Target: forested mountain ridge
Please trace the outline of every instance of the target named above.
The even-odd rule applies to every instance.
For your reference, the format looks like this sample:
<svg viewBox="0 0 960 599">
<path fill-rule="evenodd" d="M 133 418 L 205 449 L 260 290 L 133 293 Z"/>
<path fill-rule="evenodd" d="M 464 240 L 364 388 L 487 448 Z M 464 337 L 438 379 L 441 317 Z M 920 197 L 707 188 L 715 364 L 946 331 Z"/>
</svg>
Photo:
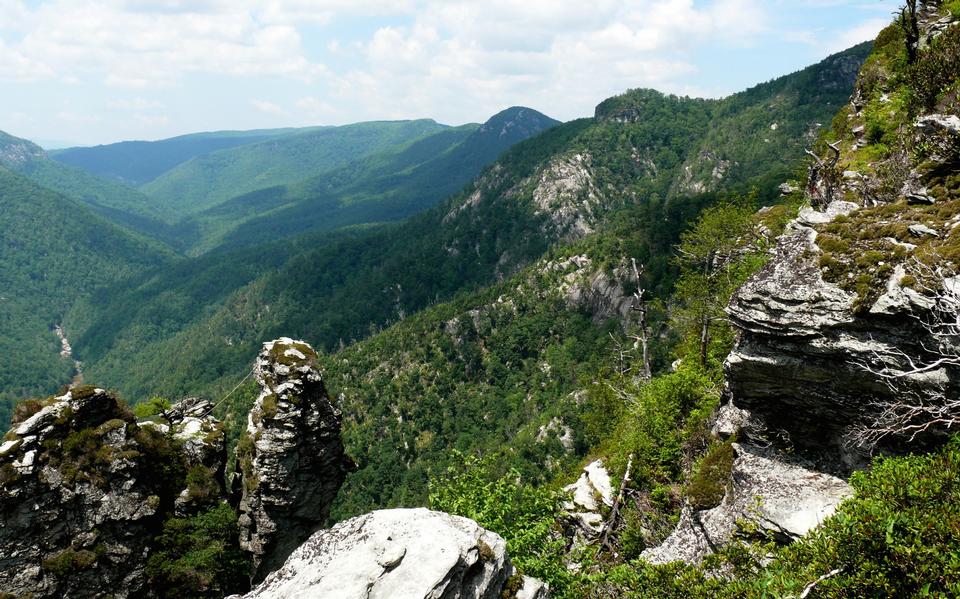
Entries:
<svg viewBox="0 0 960 599">
<path fill-rule="evenodd" d="M 8 418 L 12 402 L 23 397 L 53 392 L 73 376 L 74 362 L 61 356 L 61 344 L 52 330 L 62 322 L 70 306 L 99 287 L 144 270 L 173 262 L 173 252 L 156 243 L 114 225 L 80 203 L 37 185 L 19 174 L 0 166 L 0 262 L 4 265 L 0 272 L 0 318 L 3 322 L 0 346 L 7 357 L 0 369 L 0 417 Z"/>
<path fill-rule="evenodd" d="M 54 160 L 71 166 L 78 167 L 105 178 L 114 179 L 132 186 L 139 186 L 147 183 L 174 167 L 194 157 L 215 151 L 253 143 L 269 138 L 278 137 L 305 131 L 301 129 L 285 128 L 241 131 L 220 131 L 189 134 L 155 141 L 126 141 L 89 147 L 74 147 L 55 150 L 48 152 Z"/>
<path fill-rule="evenodd" d="M 514 107 L 498 113 L 481 126 L 469 125 L 444 129 L 394 149 L 359 158 L 339 168 L 286 185 L 266 188 L 242 195 L 186 219 L 180 226 L 186 231 L 196 230 L 200 240 L 191 253 L 200 253 L 212 247 L 229 248 L 254 245 L 310 231 L 331 230 L 346 226 L 399 220 L 429 207 L 458 191 L 504 151 L 519 142 L 559 123 L 530 108 Z"/>
<path fill-rule="evenodd" d="M 552 244 L 578 239 L 597 229 L 618 211 L 643 203 L 662 210 L 661 204 L 674 202 L 671 190 L 683 176 L 682 166 L 710 130 L 736 124 L 736 112 L 713 123 L 711 113 L 725 101 L 688 100 L 646 90 L 612 100 L 634 111 L 642 95 L 643 118 L 622 122 L 604 118 L 586 119 L 560 125 L 510 149 L 462 193 L 401 225 L 328 244 L 325 234 L 314 234 L 321 247 L 300 252 L 293 246 L 276 271 L 241 282 L 234 290 L 219 288 L 216 302 L 202 306 L 193 301 L 189 283 L 156 272 L 155 281 L 164 292 L 162 301 L 142 296 L 141 283 L 104 290 L 90 302 L 76 307 L 67 323 L 78 352 L 86 359 L 94 376 L 133 398 L 225 387 L 260 339 L 284 333 L 301 337 L 328 351 L 457 293 L 503 279 L 542 256 Z M 839 83 L 833 88 L 817 85 L 785 97 L 794 102 L 811 94 L 823 100 L 819 114 L 802 113 L 803 125 L 784 125 L 803 136 L 814 123 L 826 121 L 849 92 L 850 70 L 833 59 L 784 79 L 835 78 Z M 771 144 L 766 162 L 741 166 L 749 173 L 761 172 L 764 164 L 800 164 L 800 142 Z M 176 373 L 187 355 L 204 356 L 207 372 Z M 642 256 L 653 273 L 669 270 L 670 252 Z M 780 86 L 766 85 L 771 94 L 758 96 L 745 106 L 756 111 L 782 95 Z M 763 181 L 762 195 L 774 198 L 777 181 Z M 868 48 L 861 46 L 839 56 L 863 57 Z M 129 372 L 130 358 L 139 354 L 137 372 Z M 221 253 L 218 260 L 229 264 L 230 253 Z"/>
<path fill-rule="evenodd" d="M 19 173 L 43 187 L 56 191 L 87 206 L 105 218 L 119 225 L 141 233 L 174 247 L 178 245 L 174 229 L 167 220 L 160 206 L 142 193 L 117 181 L 107 180 L 85 170 L 55 161 L 39 146 L 27 140 L 18 138 L 0 131 L 0 165 Z"/>
<path fill-rule="evenodd" d="M 694 100 L 638 89 L 602 102 L 593 118 L 562 124 L 513 146 L 460 193 L 400 224 L 324 231 L 147 268 L 72 305 L 65 324 L 92 381 L 119 388 L 135 405 L 136 417 L 111 394 L 93 386 L 22 404 L 0 450 L 0 500 L 18 528 L 0 528 L 0 542 L 14 567 L 1 569 L 0 580 L 15 592 L 95 594 L 105 578 L 157 596 L 219 597 L 244 590 L 291 557 L 245 599 L 348 591 L 359 596 L 410 588 L 415 578 L 431 591 L 581 598 L 947 597 L 960 595 L 960 272 L 960 2 L 910 2 L 875 42 L 722 101 Z M 422 506 L 456 515 L 469 534 L 437 573 L 424 559 L 454 532 L 424 519 L 425 510 L 390 510 L 326 525 L 376 507 Z M 175 405 L 163 399 L 200 394 Z"/>
<path fill-rule="evenodd" d="M 441 131 L 448 127 L 431 120 L 369 122 L 300 132 L 247 145 L 221 150 L 195 157 L 162 174 L 142 187 L 142 191 L 160 203 L 175 219 L 199 212 L 245 193 L 306 179 L 313 174 L 343 166 L 356 159 L 401 146 L 424 136 Z"/>
</svg>

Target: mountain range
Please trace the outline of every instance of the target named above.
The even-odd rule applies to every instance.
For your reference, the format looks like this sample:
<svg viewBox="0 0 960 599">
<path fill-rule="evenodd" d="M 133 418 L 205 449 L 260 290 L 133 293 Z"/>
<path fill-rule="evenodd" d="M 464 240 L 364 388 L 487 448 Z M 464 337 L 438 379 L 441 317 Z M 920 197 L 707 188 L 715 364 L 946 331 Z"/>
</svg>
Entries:
<svg viewBox="0 0 960 599">
<path fill-rule="evenodd" d="M 958 261 L 960 257 L 960 4 L 912 2 L 878 38 L 725 98 L 703 100 L 636 88 L 598 102 L 592 116 L 561 123 L 527 106 L 510 107 L 480 124 L 444 125 L 430 119 L 367 122 L 334 127 L 215 132 L 47 152 L 29 141 L 0 132 L 0 351 L 0 424 L 12 424 L 0 447 L 0 567 L 0 593 L 96 596 L 107 579 L 122 596 L 269 597 L 345 587 L 361 579 L 386 596 L 429 570 L 413 557 L 465 533 L 467 539 L 421 594 L 551 597 L 949 596 L 959 590 L 957 484 Z M 323 559 L 343 557 L 347 572 L 326 572 Z"/>
</svg>

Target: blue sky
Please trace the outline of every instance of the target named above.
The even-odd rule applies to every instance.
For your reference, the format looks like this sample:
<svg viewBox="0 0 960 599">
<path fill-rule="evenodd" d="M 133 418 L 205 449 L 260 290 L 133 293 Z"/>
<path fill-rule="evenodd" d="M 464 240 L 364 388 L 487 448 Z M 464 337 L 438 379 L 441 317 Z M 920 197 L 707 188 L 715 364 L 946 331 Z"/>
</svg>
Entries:
<svg viewBox="0 0 960 599">
<path fill-rule="evenodd" d="M 527 105 L 562 120 L 590 115 L 598 101 L 629 88 L 650 87 L 678 94 L 718 97 L 801 68 L 873 35 L 890 20 L 900 1 L 792 0 L 451 0 L 0 0 L 0 129 L 50 145 L 58 143 L 96 144 L 128 139 L 156 139 L 194 131 L 333 124 L 379 119 L 432 118 L 451 124 L 482 121 L 508 105 Z"/>
</svg>

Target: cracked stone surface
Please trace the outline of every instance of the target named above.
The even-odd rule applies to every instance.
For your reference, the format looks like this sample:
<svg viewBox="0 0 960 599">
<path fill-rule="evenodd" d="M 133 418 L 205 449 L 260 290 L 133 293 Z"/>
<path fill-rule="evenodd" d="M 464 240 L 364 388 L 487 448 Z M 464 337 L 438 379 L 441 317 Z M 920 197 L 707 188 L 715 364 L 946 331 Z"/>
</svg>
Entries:
<svg viewBox="0 0 960 599">
<path fill-rule="evenodd" d="M 283 567 L 270 575 L 242 599 L 302 599 L 328 597 L 342 599 L 499 599 L 505 584 L 514 571 L 506 552 L 506 543 L 501 537 L 482 528 L 472 520 L 422 508 L 380 510 L 342 522 L 330 529 L 317 532 L 291 554 Z M 519 597 L 543 599 L 546 589 L 538 581 L 527 579 Z"/>
</svg>

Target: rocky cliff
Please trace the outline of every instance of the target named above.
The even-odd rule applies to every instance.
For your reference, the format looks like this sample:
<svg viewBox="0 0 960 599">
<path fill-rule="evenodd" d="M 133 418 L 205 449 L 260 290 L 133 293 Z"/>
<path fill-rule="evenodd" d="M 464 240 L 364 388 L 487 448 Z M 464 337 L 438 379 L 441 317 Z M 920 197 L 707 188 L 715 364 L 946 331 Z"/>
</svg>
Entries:
<svg viewBox="0 0 960 599">
<path fill-rule="evenodd" d="M 840 113 L 821 156 L 812 163 L 806 195 L 812 207 L 804 209 L 779 242 L 769 263 L 732 297 L 728 312 L 740 334 L 725 367 L 730 394 L 736 406 L 750 410 L 781 441 L 844 469 L 857 466 L 876 443 L 891 450 L 906 442 L 934 438 L 950 426 L 934 426 L 920 431 L 910 421 L 890 422 L 891 408 L 909 397 L 956 397 L 960 392 L 955 363 L 937 363 L 939 358 L 957 353 L 935 322 L 954 296 L 960 200 L 955 180 L 960 158 L 960 121 L 957 104 L 950 94 L 929 104 L 893 103 L 892 96 L 923 98 L 927 81 L 915 79 L 927 68 L 945 69 L 944 61 L 955 60 L 960 41 L 958 19 L 938 12 L 939 3 L 921 3 L 919 54 L 909 71 L 914 79 L 907 85 L 896 71 L 895 53 L 898 25 L 880 35 L 876 49 L 861 74 L 849 107 Z M 877 109 L 887 111 L 878 123 Z"/>
<path fill-rule="evenodd" d="M 33 597 L 100 597 L 107 588 L 117 597 L 149 596 L 146 564 L 165 514 L 178 506 L 185 509 L 193 499 L 183 476 L 192 464 L 205 464 L 209 455 L 222 453 L 222 436 L 217 440 L 215 420 L 196 416 L 186 425 L 182 419 L 171 422 L 177 436 L 196 451 L 181 455 L 173 438 L 156 426 L 141 426 L 117 398 L 101 389 L 81 387 L 49 400 L 24 402 L 18 406 L 18 419 L 0 446 L 0 592 Z M 219 449 L 200 449 L 209 434 Z"/>
<path fill-rule="evenodd" d="M 239 590 L 233 582 L 247 574 L 256 582 L 280 568 L 248 597 L 330 596 L 345 597 L 496 597 L 543 598 L 547 591 L 541 583 L 518 576 L 507 557 L 504 540 L 467 519 L 425 510 L 390 510 L 361 516 L 320 533 L 332 502 L 353 462 L 344 454 L 340 433 L 340 412 L 330 401 L 311 346 L 283 337 L 265 344 L 252 369 L 261 388 L 237 451 L 242 484 L 239 521 L 214 520 L 228 530 L 206 530 L 210 514 L 228 509 L 224 475 L 227 454 L 223 427 L 211 414 L 215 406 L 200 398 L 188 398 L 139 422 L 120 400 L 102 389 L 82 386 L 57 397 L 20 403 L 13 427 L 0 444 L 0 596 L 41 598 L 78 597 L 218 597 Z M 197 542 L 231 563 L 213 563 L 193 550 Z M 220 546 L 240 543 L 250 560 L 236 559 Z"/>
<path fill-rule="evenodd" d="M 238 459 L 243 473 L 243 495 L 240 504 L 240 545 L 253 555 L 253 581 L 261 581 L 266 574 L 280 567 L 293 550 L 324 524 L 332 502 L 353 464 L 345 455 L 340 434 L 341 413 L 331 402 L 316 363 L 317 353 L 305 342 L 283 338 L 265 343 L 253 369 L 261 391 L 249 415 L 247 428 L 238 446 Z"/>
<path fill-rule="evenodd" d="M 945 12 L 939 2 L 920 2 L 915 40 L 909 34 L 910 13 L 879 35 L 873 52 L 861 71 L 849 105 L 843 108 L 812 154 L 803 200 L 807 204 L 778 240 L 767 263 L 732 295 L 727 312 L 736 332 L 735 344 L 724 365 L 727 404 L 722 407 L 714 434 L 734 438 L 732 466 L 721 503 L 712 507 L 685 505 L 678 528 L 662 545 L 645 550 L 643 559 L 657 564 L 678 560 L 696 562 L 734 538 L 759 534 L 789 543 L 817 525 L 852 491 L 842 478 L 867 464 L 872 453 L 922 449 L 960 427 L 960 412 L 954 398 L 960 397 L 960 281 L 957 275 L 960 238 L 960 106 L 955 92 L 944 92 L 960 68 L 960 19 Z M 794 194 L 799 185 L 784 185 L 784 194 Z"/>
</svg>

